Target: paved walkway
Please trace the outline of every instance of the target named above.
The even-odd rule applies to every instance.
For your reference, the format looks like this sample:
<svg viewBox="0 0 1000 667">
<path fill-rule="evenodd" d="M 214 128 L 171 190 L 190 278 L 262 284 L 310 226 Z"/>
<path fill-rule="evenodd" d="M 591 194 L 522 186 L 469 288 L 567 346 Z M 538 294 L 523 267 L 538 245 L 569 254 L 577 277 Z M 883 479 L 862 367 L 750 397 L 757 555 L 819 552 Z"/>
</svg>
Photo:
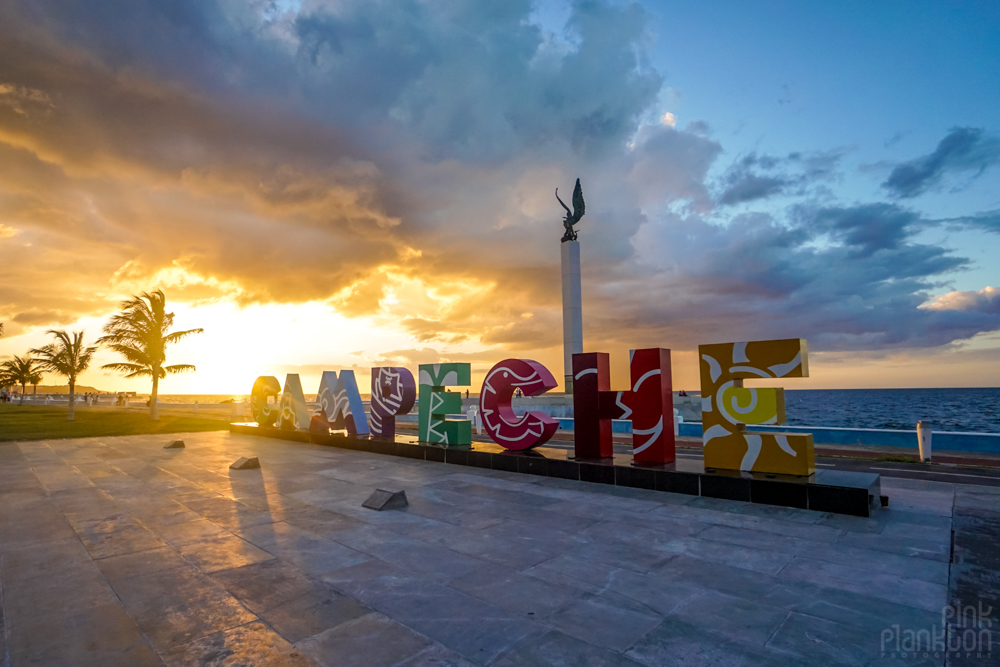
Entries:
<svg viewBox="0 0 1000 667">
<path fill-rule="evenodd" d="M 222 433 L 185 434 L 186 450 L 162 450 L 169 437 L 151 436 L 0 444 L 0 653 L 13 665 L 423 665 L 660 665 L 943 664 L 944 657 L 894 656 L 895 639 L 882 651 L 886 633 L 939 629 L 948 597 L 954 508 L 976 508 L 962 524 L 969 555 L 962 573 L 964 604 L 975 604 L 977 581 L 998 580 L 989 560 L 976 560 L 976 521 L 996 522 L 1000 489 L 897 479 L 882 481 L 892 508 L 866 519 L 526 476 Z M 359 507 L 375 487 L 406 489 L 409 510 L 377 512 Z M 227 466 L 239 456 L 260 456 L 262 470 L 230 471 Z M 964 657 L 976 664 L 996 664 L 994 658 Z"/>
</svg>

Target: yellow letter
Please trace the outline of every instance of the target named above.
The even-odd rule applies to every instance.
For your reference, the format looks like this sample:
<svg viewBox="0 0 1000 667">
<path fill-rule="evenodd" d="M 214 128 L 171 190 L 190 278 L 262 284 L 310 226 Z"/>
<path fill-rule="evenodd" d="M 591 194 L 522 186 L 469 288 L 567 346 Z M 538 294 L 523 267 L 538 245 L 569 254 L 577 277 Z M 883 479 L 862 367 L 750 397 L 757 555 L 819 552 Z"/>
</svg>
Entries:
<svg viewBox="0 0 1000 667">
<path fill-rule="evenodd" d="M 815 472 L 813 438 L 812 434 L 748 432 L 744 428 L 746 424 L 780 424 L 785 422 L 784 389 L 743 387 L 743 379 L 798 377 L 808 377 L 807 345 L 803 338 L 705 345 L 699 347 L 702 400 L 703 439 L 705 467 L 711 468 L 808 476 Z"/>
</svg>

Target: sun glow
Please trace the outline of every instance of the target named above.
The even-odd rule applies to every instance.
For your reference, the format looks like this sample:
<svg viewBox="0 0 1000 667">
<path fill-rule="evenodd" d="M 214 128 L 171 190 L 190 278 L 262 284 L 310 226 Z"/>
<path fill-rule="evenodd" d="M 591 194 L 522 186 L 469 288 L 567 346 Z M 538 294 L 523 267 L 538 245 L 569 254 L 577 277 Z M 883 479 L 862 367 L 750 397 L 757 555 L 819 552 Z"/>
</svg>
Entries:
<svg viewBox="0 0 1000 667">
<path fill-rule="evenodd" d="M 282 382 L 286 373 L 299 373 L 308 394 L 313 392 L 308 388 L 317 384 L 323 370 L 369 366 L 368 360 L 383 351 L 405 348 L 413 342 L 404 334 L 375 324 L 367 317 L 345 317 L 323 303 L 253 305 L 241 308 L 230 301 L 217 304 L 175 308 L 178 328 L 201 326 L 206 332 L 178 343 L 170 353 L 172 358 L 195 364 L 198 369 L 196 374 L 171 377 L 165 393 L 247 393 L 258 375 L 276 375 Z"/>
</svg>

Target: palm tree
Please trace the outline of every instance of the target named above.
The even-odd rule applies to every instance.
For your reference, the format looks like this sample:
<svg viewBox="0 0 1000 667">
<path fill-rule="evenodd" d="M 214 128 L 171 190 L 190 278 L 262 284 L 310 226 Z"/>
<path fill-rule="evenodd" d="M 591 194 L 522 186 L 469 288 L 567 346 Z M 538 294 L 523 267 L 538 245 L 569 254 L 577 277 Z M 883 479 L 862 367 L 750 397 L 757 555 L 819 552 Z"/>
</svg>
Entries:
<svg viewBox="0 0 1000 667">
<path fill-rule="evenodd" d="M 31 383 L 32 379 L 38 370 L 39 360 L 29 357 L 20 357 L 15 355 L 11 360 L 5 361 L 1 365 L 3 374 L 5 381 L 15 384 L 21 385 L 20 399 L 19 404 L 23 405 L 25 394 L 26 385 Z"/>
<path fill-rule="evenodd" d="M 97 341 L 125 357 L 126 362 L 108 364 L 101 367 L 121 372 L 127 378 L 148 376 L 152 378 L 152 391 L 150 401 L 150 418 L 158 421 L 158 382 L 168 374 L 195 371 L 195 366 L 186 364 L 166 366 L 166 347 L 190 335 L 204 332 L 201 328 L 168 333 L 174 319 L 174 314 L 165 311 L 165 297 L 161 289 L 150 293 L 143 293 L 121 303 L 122 312 L 113 316 L 103 330 L 105 335 Z"/>
<path fill-rule="evenodd" d="M 39 370 L 33 372 L 28 379 L 28 383 L 33 384 L 33 396 L 37 396 L 37 385 L 42 381 L 43 377 L 43 373 Z"/>
<path fill-rule="evenodd" d="M 9 370 L 5 366 L 4 364 L 0 364 L 0 390 L 9 391 L 10 387 L 16 384 L 16 381 L 11 378 Z"/>
<path fill-rule="evenodd" d="M 47 334 L 55 336 L 55 342 L 40 348 L 30 350 L 29 353 L 37 356 L 42 371 L 55 373 L 66 376 L 69 381 L 69 408 L 67 420 L 71 421 L 75 420 L 75 388 L 77 376 L 87 370 L 97 347 L 83 347 L 83 331 L 72 333 L 72 337 L 64 330 L 48 330 Z"/>
</svg>

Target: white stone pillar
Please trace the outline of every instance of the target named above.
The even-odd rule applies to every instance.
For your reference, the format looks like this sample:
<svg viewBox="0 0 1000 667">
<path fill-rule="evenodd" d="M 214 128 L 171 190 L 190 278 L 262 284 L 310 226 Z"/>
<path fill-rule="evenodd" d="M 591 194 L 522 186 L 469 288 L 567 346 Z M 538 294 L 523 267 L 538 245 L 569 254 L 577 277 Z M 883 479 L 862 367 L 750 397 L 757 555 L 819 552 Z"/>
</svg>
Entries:
<svg viewBox="0 0 1000 667">
<path fill-rule="evenodd" d="M 574 240 L 561 243 L 562 289 L 565 392 L 572 393 L 573 382 L 572 371 L 572 354 L 583 352 L 582 333 L 582 297 L 579 241 Z"/>
<path fill-rule="evenodd" d="M 916 428 L 918 439 L 918 445 L 919 457 L 921 462 L 930 462 L 932 458 L 932 427 L 930 423 L 923 421 L 918 421 Z"/>
</svg>

